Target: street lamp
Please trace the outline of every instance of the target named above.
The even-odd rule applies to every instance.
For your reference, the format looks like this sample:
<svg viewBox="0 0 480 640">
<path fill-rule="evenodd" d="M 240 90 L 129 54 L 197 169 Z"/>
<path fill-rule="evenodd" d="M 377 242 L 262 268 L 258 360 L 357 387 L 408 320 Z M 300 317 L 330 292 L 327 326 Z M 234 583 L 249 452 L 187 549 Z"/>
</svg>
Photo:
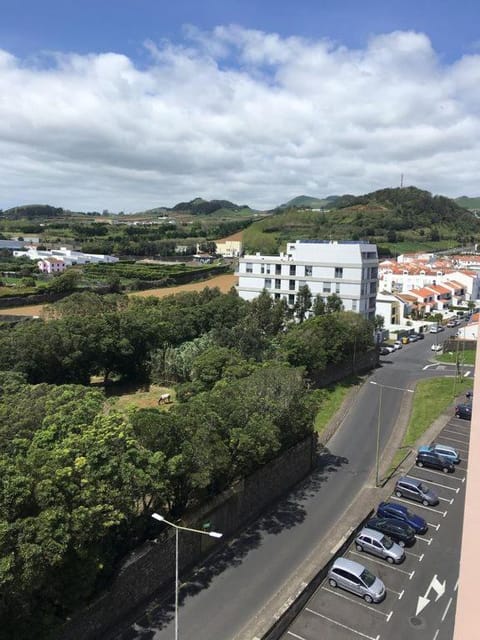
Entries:
<svg viewBox="0 0 480 640">
<path fill-rule="evenodd" d="M 209 536 L 213 538 L 221 538 L 224 534 L 213 531 L 205 531 L 187 527 L 184 527 L 173 523 L 167 520 L 161 515 L 157 513 L 153 513 L 152 518 L 170 526 L 175 529 L 175 632 L 174 639 L 178 640 L 178 606 L 179 584 L 179 538 L 178 534 L 179 530 L 191 532 Z"/>
<path fill-rule="evenodd" d="M 410 389 L 391 386 L 381 384 L 375 381 L 369 381 L 371 385 L 375 385 L 379 387 L 379 397 L 378 412 L 377 425 L 376 448 L 376 477 L 375 486 L 378 487 L 379 485 L 379 463 L 380 441 L 381 413 L 383 389 L 386 388 L 387 389 L 396 390 L 404 392 L 414 393 L 414 390 Z"/>
</svg>

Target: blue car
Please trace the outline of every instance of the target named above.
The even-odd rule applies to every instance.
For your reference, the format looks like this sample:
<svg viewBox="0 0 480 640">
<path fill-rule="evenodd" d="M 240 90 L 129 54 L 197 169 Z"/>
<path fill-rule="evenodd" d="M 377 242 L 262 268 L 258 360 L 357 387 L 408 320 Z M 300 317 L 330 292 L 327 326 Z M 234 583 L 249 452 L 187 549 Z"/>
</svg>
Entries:
<svg viewBox="0 0 480 640">
<path fill-rule="evenodd" d="M 445 458 L 451 462 L 457 464 L 461 461 L 460 457 L 456 449 L 447 445 L 437 444 L 430 444 L 432 445 L 421 446 L 418 450 L 419 453 L 435 453 Z"/>
<path fill-rule="evenodd" d="M 421 517 L 411 512 L 404 506 L 400 504 L 392 502 L 382 502 L 378 505 L 377 512 L 378 517 L 388 518 L 400 521 L 410 526 L 419 534 L 423 534 L 427 532 L 428 528 L 426 521 Z"/>
</svg>

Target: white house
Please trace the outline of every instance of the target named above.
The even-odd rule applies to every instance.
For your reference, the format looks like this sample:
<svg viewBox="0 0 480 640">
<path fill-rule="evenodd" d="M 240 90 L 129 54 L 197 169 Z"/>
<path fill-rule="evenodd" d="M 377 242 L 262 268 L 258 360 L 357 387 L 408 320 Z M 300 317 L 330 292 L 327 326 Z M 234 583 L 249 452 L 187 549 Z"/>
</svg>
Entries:
<svg viewBox="0 0 480 640">
<path fill-rule="evenodd" d="M 293 243 L 288 243 L 286 251 L 278 256 L 264 256 L 259 253 L 245 256 L 239 260 L 238 272 L 239 282 L 237 289 L 240 296 L 247 300 L 252 300 L 265 289 L 271 293 L 275 299 L 284 298 L 290 306 L 295 303 L 298 290 L 303 285 L 308 285 L 313 297 L 320 295 L 325 298 L 334 293 L 340 297 L 345 310 L 354 311 L 369 319 L 374 319 L 376 301 L 378 270 L 377 245 L 356 241 L 298 240 Z"/>
<path fill-rule="evenodd" d="M 458 338 L 465 340 L 478 340 L 479 326 L 480 314 L 477 313 L 472 315 L 466 326 L 460 328 L 458 332 Z"/>
</svg>

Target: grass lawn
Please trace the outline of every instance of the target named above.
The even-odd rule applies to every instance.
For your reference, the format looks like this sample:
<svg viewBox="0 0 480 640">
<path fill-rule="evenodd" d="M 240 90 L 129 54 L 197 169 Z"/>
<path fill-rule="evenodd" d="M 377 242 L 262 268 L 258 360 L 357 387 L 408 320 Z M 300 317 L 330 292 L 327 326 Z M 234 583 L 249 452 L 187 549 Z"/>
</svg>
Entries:
<svg viewBox="0 0 480 640">
<path fill-rule="evenodd" d="M 412 412 L 407 430 L 401 446 L 394 458 L 387 477 L 395 470 L 416 442 L 439 416 L 445 411 L 455 398 L 473 387 L 473 378 L 461 378 L 456 380 L 452 377 L 448 378 L 435 378 L 418 382 L 415 391 Z"/>
<path fill-rule="evenodd" d="M 175 392 L 170 388 L 151 384 L 146 391 L 144 387 L 134 388 L 127 388 L 122 392 L 108 397 L 106 401 L 106 410 L 116 410 L 122 412 L 135 408 L 141 409 L 148 408 L 159 408 L 158 400 L 161 394 L 167 393 L 171 394 L 172 403 L 160 405 L 165 408 L 170 407 L 175 400 Z"/>
<path fill-rule="evenodd" d="M 314 425 L 314 429 L 317 433 L 321 433 L 332 417 L 340 408 L 342 403 L 350 390 L 359 384 L 360 380 L 357 376 L 354 376 L 322 389 L 318 389 L 314 392 L 317 398 L 320 407 L 315 417 Z"/>
<path fill-rule="evenodd" d="M 469 365 L 475 365 L 476 350 L 459 350 L 458 355 L 458 361 L 460 365 L 464 364 Z M 438 355 L 436 359 L 441 362 L 448 363 L 453 363 L 457 362 L 457 352 L 448 352 Z"/>
</svg>

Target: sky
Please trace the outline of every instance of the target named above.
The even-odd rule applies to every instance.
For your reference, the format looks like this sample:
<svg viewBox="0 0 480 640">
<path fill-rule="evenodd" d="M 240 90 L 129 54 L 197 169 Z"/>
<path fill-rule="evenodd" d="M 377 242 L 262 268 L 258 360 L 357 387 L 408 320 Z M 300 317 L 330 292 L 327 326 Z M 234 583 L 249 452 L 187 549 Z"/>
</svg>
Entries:
<svg viewBox="0 0 480 640">
<path fill-rule="evenodd" d="M 261 209 L 271 208 L 301 194 L 319 197 L 348 193 L 361 194 L 382 188 L 399 186 L 402 174 L 404 183 L 452 197 L 480 194 L 480 4 L 477 0 L 287 0 L 175 0 L 0 0 L 0 209 L 37 202 L 79 211 L 132 212 L 198 198 L 227 199 Z"/>
</svg>

